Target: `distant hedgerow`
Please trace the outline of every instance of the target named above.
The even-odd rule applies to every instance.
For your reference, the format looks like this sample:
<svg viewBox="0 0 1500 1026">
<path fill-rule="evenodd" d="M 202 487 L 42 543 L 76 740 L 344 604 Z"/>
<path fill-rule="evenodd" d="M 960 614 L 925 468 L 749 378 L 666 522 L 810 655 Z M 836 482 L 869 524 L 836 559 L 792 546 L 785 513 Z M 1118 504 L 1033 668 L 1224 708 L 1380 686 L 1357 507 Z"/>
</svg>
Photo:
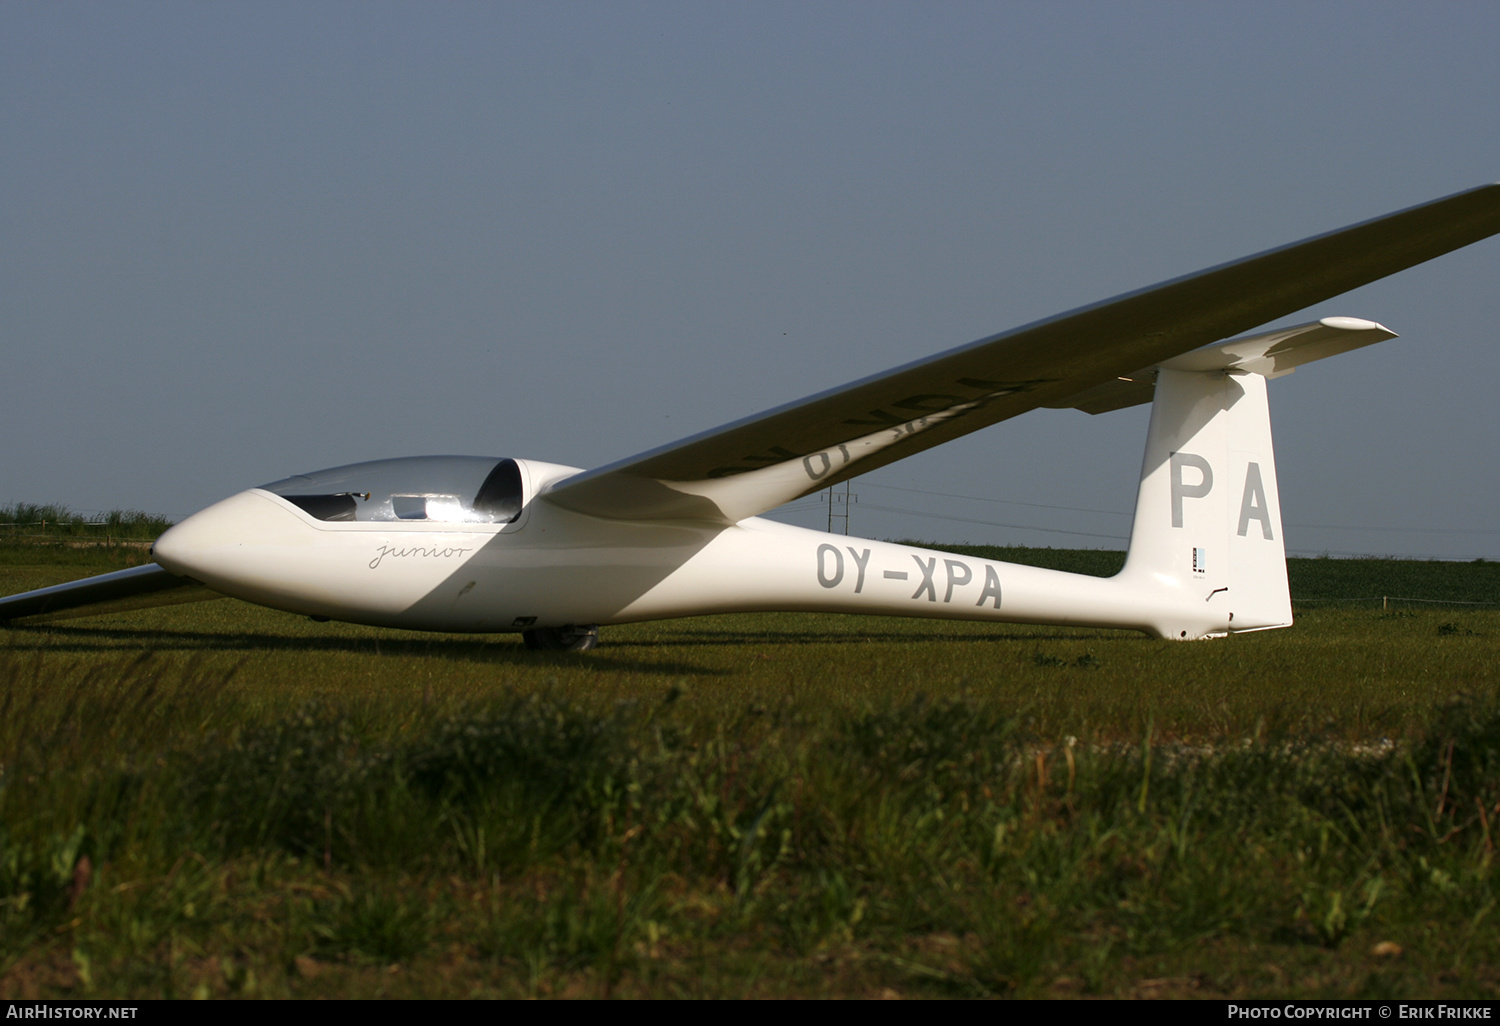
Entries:
<svg viewBox="0 0 1500 1026">
<path fill-rule="evenodd" d="M 29 542 L 52 540 L 153 540 L 172 525 L 172 521 L 164 516 L 141 511 L 116 509 L 85 516 L 59 504 L 41 504 L 20 502 L 0 507 L 0 540 L 25 540 Z"/>
</svg>

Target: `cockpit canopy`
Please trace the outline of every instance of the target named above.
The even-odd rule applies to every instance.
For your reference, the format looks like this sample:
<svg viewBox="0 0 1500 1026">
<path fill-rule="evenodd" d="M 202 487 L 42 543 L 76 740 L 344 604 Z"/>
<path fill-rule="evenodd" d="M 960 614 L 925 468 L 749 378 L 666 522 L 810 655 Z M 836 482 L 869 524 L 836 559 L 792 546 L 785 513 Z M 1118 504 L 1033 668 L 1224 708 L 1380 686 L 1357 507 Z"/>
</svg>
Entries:
<svg viewBox="0 0 1500 1026">
<path fill-rule="evenodd" d="M 524 505 L 522 470 L 514 459 L 465 456 L 432 456 L 389 459 L 353 464 L 290 477 L 261 486 L 321 520 L 337 522 L 427 522 L 509 524 L 517 519 Z"/>
</svg>

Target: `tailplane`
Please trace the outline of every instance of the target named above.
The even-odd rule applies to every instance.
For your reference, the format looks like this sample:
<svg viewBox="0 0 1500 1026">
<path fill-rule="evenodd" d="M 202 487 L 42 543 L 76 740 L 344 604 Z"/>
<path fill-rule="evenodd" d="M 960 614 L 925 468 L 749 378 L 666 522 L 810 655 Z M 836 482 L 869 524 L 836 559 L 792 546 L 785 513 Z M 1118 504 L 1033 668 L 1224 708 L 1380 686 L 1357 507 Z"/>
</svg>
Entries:
<svg viewBox="0 0 1500 1026">
<path fill-rule="evenodd" d="M 1118 408 L 1151 396 L 1153 406 L 1128 556 L 1119 578 L 1191 613 L 1183 623 L 1211 624 L 1166 632 L 1169 636 L 1202 637 L 1289 626 L 1292 618 L 1266 383 L 1304 363 L 1395 336 L 1381 325 L 1351 318 L 1328 318 L 1315 323 L 1207 347 L 1167 361 L 1151 371 L 1120 379 L 1113 402 L 1107 388 L 1095 389 L 1080 407 Z"/>
</svg>

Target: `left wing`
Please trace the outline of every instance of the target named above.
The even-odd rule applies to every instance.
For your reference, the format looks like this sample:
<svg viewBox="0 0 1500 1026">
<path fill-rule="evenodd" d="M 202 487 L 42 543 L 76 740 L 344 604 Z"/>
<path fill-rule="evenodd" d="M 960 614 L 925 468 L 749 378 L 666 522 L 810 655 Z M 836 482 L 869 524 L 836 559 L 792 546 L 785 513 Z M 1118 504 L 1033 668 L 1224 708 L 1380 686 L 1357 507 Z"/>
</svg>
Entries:
<svg viewBox="0 0 1500 1026">
<path fill-rule="evenodd" d="M 1478 188 L 1080 308 L 914 362 L 566 479 L 540 496 L 544 501 L 591 515 L 620 519 L 682 518 L 732 523 L 984 427 L 1039 407 L 1080 405 L 1073 398 L 1144 369 L 1500 232 L 1500 182 Z"/>
<path fill-rule="evenodd" d="M 191 580 L 170 573 L 155 563 L 151 563 L 55 586 L 39 589 L 0 599 L 0 624 L 21 625 L 164 605 L 225 597 Z"/>
</svg>

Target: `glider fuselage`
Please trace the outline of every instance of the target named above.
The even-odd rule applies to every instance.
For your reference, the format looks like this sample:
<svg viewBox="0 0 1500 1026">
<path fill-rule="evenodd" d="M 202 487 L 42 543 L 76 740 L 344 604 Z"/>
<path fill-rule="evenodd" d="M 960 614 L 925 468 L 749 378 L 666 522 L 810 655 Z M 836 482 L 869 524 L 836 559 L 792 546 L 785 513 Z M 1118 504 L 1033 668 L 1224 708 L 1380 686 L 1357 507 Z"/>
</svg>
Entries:
<svg viewBox="0 0 1500 1026">
<path fill-rule="evenodd" d="M 593 517 L 541 502 L 528 502 L 524 514 L 513 523 L 326 522 L 266 489 L 250 489 L 206 509 L 171 529 L 156 543 L 155 559 L 163 567 L 223 594 L 309 616 L 384 626 L 451 632 L 512 632 L 571 624 L 611 624 L 697 614 L 772 610 L 833 612 L 1148 629 L 1163 636 L 1206 637 L 1228 631 L 1228 602 L 1207 602 L 1199 589 L 1163 582 L 1150 602 L 1135 584 L 808 530 L 756 517 L 728 526 L 689 521 L 618 521 Z M 528 478 L 561 479 L 577 472 L 570 468 L 525 461 Z"/>
</svg>

